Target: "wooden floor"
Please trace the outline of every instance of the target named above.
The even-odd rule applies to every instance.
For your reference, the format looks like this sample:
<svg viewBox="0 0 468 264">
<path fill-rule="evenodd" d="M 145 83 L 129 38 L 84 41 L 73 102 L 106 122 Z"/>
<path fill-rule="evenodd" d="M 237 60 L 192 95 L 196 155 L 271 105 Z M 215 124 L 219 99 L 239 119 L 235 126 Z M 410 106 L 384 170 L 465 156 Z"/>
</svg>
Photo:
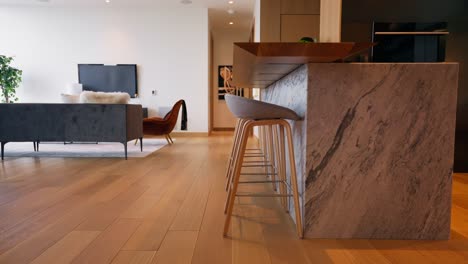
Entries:
<svg viewBox="0 0 468 264">
<path fill-rule="evenodd" d="M 231 144 L 231 136 L 216 136 L 207 138 L 179 138 L 173 146 L 168 146 L 146 158 L 124 160 L 116 159 L 7 158 L 0 166 L 0 263 L 98 263 L 149 263 L 164 264 L 193 263 L 201 264 L 260 263 L 468 263 L 468 175 L 456 175 L 453 187 L 453 200 L 452 237 L 450 241 L 380 241 L 358 240 L 297 240 L 293 224 L 276 200 L 261 198 L 244 198 L 237 200 L 232 223 L 232 238 L 222 238 L 225 167 Z M 254 189 L 270 189 L 269 184 Z"/>
</svg>

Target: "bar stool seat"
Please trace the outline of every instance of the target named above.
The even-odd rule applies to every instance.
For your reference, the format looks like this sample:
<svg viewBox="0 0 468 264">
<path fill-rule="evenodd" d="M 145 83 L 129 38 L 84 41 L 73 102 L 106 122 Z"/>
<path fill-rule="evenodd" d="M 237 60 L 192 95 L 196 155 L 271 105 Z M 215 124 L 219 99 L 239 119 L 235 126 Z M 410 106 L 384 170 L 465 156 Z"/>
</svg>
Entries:
<svg viewBox="0 0 468 264">
<path fill-rule="evenodd" d="M 226 102 L 232 114 L 238 118 L 243 119 L 259 120 L 274 119 L 302 120 L 302 118 L 294 111 L 288 108 L 273 104 L 255 100 L 249 99 L 242 97 L 229 94 L 226 94 L 225 97 Z"/>
<path fill-rule="evenodd" d="M 226 188 L 228 192 L 225 208 L 226 220 L 225 218 L 224 235 L 226 236 L 229 229 L 235 198 L 237 196 L 270 197 L 280 197 L 282 204 L 288 212 L 287 198 L 293 197 L 294 204 L 294 210 L 296 221 L 296 230 L 299 237 L 303 238 L 302 218 L 299 200 L 299 195 L 296 171 L 291 127 L 287 119 L 292 120 L 299 120 L 302 118 L 291 109 L 276 105 L 233 95 L 228 94 L 224 96 L 229 109 L 238 119 L 235 131 L 233 147 L 229 161 L 226 176 L 227 177 Z M 265 161 L 261 164 L 253 165 L 253 163 L 248 163 L 244 166 L 245 158 L 258 156 L 246 154 L 248 138 L 254 127 L 261 127 L 263 136 L 261 145 L 262 155 Z M 279 193 L 269 194 L 241 194 L 237 192 L 238 184 L 245 184 L 265 183 L 269 182 L 273 183 L 274 191 L 279 184 Z M 271 176 L 271 181 L 240 181 L 240 175 L 248 176 L 255 175 L 266 175 Z M 260 166 L 269 167 L 266 174 L 258 173 L 241 173 L 242 167 L 255 167 Z M 285 138 L 287 139 L 289 160 L 290 178 L 289 184 L 286 174 L 286 157 Z M 288 189 L 289 188 L 292 194 L 289 194 Z"/>
</svg>

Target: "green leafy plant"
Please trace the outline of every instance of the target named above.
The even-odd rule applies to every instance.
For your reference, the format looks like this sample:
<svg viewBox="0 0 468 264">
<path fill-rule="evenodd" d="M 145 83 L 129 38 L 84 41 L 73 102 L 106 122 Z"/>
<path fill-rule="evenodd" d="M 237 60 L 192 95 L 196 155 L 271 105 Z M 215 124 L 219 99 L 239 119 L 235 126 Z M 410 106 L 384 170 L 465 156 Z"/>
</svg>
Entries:
<svg viewBox="0 0 468 264">
<path fill-rule="evenodd" d="M 308 37 L 304 37 L 300 39 L 299 42 L 302 43 L 313 43 L 317 42 L 317 39 L 316 38 Z"/>
<path fill-rule="evenodd" d="M 2 103 L 12 103 L 18 101 L 18 99 L 16 96 L 16 90 L 20 84 L 22 80 L 22 71 L 13 67 L 10 65 L 14 58 L 0 55 L 0 87 L 1 91 L 0 95 L 0 99 Z"/>
</svg>

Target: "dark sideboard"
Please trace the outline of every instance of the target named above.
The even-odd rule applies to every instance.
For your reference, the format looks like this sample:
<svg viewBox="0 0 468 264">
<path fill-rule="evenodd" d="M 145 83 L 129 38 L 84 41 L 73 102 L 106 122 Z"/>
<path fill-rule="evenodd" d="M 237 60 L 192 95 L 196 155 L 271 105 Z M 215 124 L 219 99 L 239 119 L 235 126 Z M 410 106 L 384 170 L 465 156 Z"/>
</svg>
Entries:
<svg viewBox="0 0 468 264">
<path fill-rule="evenodd" d="M 143 111 L 141 105 L 120 104 L 0 104 L 0 132 L 1 156 L 3 161 L 5 146 L 8 142 L 66 142 L 70 141 L 79 142 L 118 142 L 124 144 L 125 158 L 127 158 L 127 142 L 136 139 L 142 139 L 143 135 L 142 123 L 143 115 Z"/>
</svg>

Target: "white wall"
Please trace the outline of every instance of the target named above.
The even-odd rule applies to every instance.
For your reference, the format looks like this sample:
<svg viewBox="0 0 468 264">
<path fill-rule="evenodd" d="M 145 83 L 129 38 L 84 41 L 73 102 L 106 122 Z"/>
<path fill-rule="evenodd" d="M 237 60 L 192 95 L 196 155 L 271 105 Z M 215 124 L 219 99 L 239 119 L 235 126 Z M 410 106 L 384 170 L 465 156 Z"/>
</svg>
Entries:
<svg viewBox="0 0 468 264">
<path fill-rule="evenodd" d="M 213 96 L 213 128 L 234 128 L 236 124 L 236 118 L 230 113 L 224 100 L 218 100 L 218 65 L 233 65 L 233 46 L 235 42 L 248 42 L 250 32 L 247 30 L 223 30 L 221 31 L 212 31 L 213 37 L 213 84 L 214 90 L 212 94 Z"/>
<path fill-rule="evenodd" d="M 138 64 L 139 78 L 139 92 L 143 106 L 150 108 L 150 114 L 155 114 L 159 107 L 171 106 L 177 99 L 185 99 L 188 107 L 189 131 L 198 132 L 208 132 L 208 11 L 204 8 L 183 8 L 171 9 L 149 8 L 53 8 L 31 7 L 0 7 L 0 54 L 16 56 L 16 65 L 23 70 L 23 83 L 18 93 L 21 102 L 60 102 L 60 93 L 64 92 L 67 84 L 78 81 L 77 63 Z M 158 90 L 158 96 L 151 96 L 151 90 Z"/>
</svg>

